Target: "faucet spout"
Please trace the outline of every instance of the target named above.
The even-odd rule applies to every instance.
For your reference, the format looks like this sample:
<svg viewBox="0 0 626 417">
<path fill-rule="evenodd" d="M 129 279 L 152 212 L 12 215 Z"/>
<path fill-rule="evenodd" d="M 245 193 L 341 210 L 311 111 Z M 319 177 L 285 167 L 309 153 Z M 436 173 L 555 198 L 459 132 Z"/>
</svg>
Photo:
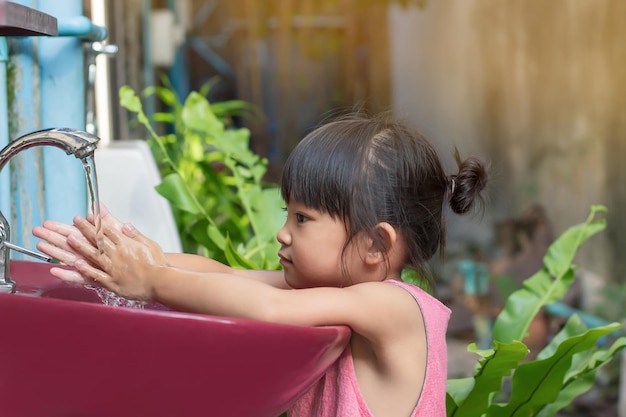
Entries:
<svg viewBox="0 0 626 417">
<path fill-rule="evenodd" d="M 77 158 L 82 159 L 93 154 L 96 148 L 96 144 L 100 139 L 96 136 L 83 131 L 69 128 L 52 128 L 29 133 L 18 138 L 9 143 L 4 149 L 0 151 L 0 170 L 15 155 L 23 150 L 36 146 L 53 146 L 62 149 L 69 155 L 73 155 Z"/>
<path fill-rule="evenodd" d="M 4 149 L 0 150 L 0 172 L 11 158 L 22 151 L 29 148 L 37 146 L 51 146 L 59 148 L 63 150 L 69 155 L 73 155 L 79 159 L 83 159 L 87 157 L 92 156 L 100 139 L 94 135 L 80 130 L 68 128 L 52 128 L 29 133 L 18 138 L 9 143 Z M 27 249 L 17 247 L 10 242 L 10 235 L 9 224 L 0 211 L 0 292 L 12 292 L 14 289 L 14 284 L 10 278 L 9 269 L 9 249 L 18 249 L 25 253 L 32 254 Z"/>
</svg>

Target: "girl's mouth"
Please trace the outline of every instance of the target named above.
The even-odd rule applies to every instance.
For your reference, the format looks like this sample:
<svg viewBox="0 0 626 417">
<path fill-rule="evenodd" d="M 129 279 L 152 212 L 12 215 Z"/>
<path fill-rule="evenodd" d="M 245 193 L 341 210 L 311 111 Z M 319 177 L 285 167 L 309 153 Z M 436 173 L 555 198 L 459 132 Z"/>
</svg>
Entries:
<svg viewBox="0 0 626 417">
<path fill-rule="evenodd" d="M 284 267 L 287 265 L 291 265 L 292 263 L 292 261 L 287 258 L 283 255 L 279 253 L 278 255 L 280 260 L 280 264 Z"/>
</svg>

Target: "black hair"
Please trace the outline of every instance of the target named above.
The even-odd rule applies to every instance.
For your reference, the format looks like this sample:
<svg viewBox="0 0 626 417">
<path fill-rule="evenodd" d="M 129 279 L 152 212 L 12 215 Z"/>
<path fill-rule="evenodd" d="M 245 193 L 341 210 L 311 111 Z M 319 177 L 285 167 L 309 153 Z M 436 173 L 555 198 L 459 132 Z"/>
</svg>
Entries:
<svg viewBox="0 0 626 417">
<path fill-rule="evenodd" d="M 487 182 L 487 166 L 479 158 L 469 158 L 463 162 L 455 149 L 458 172 L 449 176 L 445 174 L 440 160 L 432 144 L 421 134 L 387 115 L 372 117 L 355 114 L 325 124 L 312 131 L 298 144 L 287 160 L 283 171 L 281 191 L 283 199 L 288 203 L 292 199 L 345 222 L 349 239 L 344 250 L 355 236 L 365 232 L 383 254 L 388 266 L 387 249 L 376 225 L 385 221 L 395 228 L 406 244 L 407 257 L 405 266 L 415 269 L 422 278 L 433 284 L 425 268 L 425 262 L 439 250 L 443 257 L 446 231 L 444 203 L 448 203 L 454 213 L 463 214 L 469 211 L 477 200 L 482 201 L 480 194 Z"/>
</svg>

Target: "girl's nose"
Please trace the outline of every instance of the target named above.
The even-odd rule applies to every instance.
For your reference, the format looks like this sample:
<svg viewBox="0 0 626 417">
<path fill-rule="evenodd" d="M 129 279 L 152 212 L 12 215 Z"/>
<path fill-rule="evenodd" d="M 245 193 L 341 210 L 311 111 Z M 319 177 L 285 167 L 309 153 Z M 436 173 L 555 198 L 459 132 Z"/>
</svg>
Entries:
<svg viewBox="0 0 626 417">
<path fill-rule="evenodd" d="M 291 242 L 291 238 L 289 233 L 287 229 L 287 224 L 285 224 L 277 233 L 277 239 L 280 244 L 284 246 L 288 246 Z"/>
</svg>

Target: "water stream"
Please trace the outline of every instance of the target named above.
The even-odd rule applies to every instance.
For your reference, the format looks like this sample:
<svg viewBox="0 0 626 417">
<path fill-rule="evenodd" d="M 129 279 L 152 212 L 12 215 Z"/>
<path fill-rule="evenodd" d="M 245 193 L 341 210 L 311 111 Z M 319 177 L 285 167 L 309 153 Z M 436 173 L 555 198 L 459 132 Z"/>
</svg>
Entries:
<svg viewBox="0 0 626 417">
<path fill-rule="evenodd" d="M 98 190 L 97 176 L 96 171 L 95 160 L 93 156 L 89 156 L 82 159 L 83 167 L 84 167 L 89 194 L 89 206 L 94 218 L 94 223 L 96 230 L 96 245 L 101 254 L 103 253 L 104 247 L 104 237 L 102 229 L 101 214 Z"/>
<path fill-rule="evenodd" d="M 101 214 L 95 160 L 93 156 L 89 156 L 82 159 L 83 166 L 85 171 L 87 185 L 89 193 L 89 206 L 93 217 L 96 230 L 96 246 L 102 255 L 104 251 L 104 234 L 102 227 Z M 90 285 L 85 286 L 95 291 L 104 305 L 117 306 L 135 308 L 144 308 L 145 302 L 126 299 L 103 287 Z"/>
</svg>

